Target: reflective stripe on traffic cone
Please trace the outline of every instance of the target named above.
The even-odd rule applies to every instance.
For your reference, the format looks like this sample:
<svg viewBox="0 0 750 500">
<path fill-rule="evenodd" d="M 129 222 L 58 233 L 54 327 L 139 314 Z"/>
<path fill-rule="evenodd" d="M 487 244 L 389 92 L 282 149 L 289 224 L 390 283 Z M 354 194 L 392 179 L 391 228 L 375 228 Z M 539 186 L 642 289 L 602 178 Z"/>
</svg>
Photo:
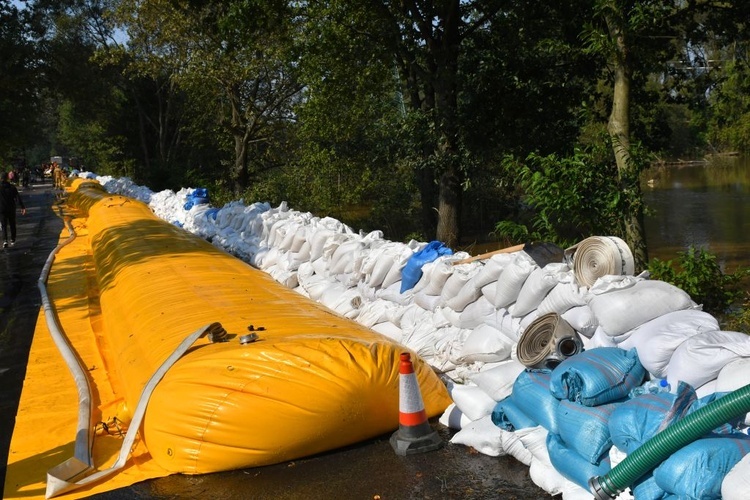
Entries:
<svg viewBox="0 0 750 500">
<path fill-rule="evenodd" d="M 399 376 L 399 429 L 390 437 L 390 443 L 398 455 L 406 455 L 435 450 L 442 446 L 443 442 L 437 432 L 432 429 L 428 421 L 417 379 L 413 367 L 409 353 L 402 353 L 400 357 Z"/>
</svg>

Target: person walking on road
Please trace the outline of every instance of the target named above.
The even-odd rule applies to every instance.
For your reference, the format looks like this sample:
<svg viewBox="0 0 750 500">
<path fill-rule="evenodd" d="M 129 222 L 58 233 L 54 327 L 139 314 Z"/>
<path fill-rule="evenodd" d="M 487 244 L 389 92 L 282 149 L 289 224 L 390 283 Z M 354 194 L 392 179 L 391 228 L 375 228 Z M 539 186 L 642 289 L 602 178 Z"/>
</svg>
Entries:
<svg viewBox="0 0 750 500">
<path fill-rule="evenodd" d="M 16 204 L 20 206 L 22 215 L 26 215 L 26 209 L 16 187 L 9 182 L 7 171 L 0 173 L 0 225 L 2 230 L 3 248 L 14 245 L 16 237 Z"/>
</svg>

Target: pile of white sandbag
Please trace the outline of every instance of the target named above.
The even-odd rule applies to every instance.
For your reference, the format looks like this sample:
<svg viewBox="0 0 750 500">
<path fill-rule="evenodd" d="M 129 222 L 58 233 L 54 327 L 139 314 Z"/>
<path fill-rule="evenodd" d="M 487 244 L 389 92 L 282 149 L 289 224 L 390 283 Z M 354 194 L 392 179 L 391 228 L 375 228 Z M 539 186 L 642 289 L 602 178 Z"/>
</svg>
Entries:
<svg viewBox="0 0 750 500">
<path fill-rule="evenodd" d="M 634 348 L 650 378 L 666 379 L 674 389 L 681 380 L 696 388 L 698 396 L 735 389 L 750 383 L 750 339 L 745 333 L 721 331 L 715 318 L 704 312 L 680 288 L 642 276 L 602 276 L 589 288 L 576 283 L 574 270 L 561 261 L 540 266 L 524 251 L 495 255 L 483 261 L 460 263 L 468 254 L 443 255 L 422 266 L 422 276 L 411 289 L 402 292 L 402 271 L 412 256 L 427 245 L 421 242 L 398 243 L 385 240 L 381 232 L 358 233 L 339 221 L 289 209 L 285 203 L 275 208 L 263 203 L 232 202 L 219 209 L 203 204 L 184 209 L 190 189 L 152 193 L 126 179 L 99 178 L 91 174 L 80 174 L 98 179 L 108 191 L 136 197 L 149 204 L 160 217 L 185 228 L 270 274 L 275 280 L 412 349 L 446 377 L 454 402 L 440 421 L 459 430 L 452 440 L 491 455 L 510 454 L 528 465 L 534 482 L 552 494 L 563 492 L 566 498 L 591 498 L 589 493 L 560 475 L 553 467 L 546 448 L 547 430 L 542 426 L 510 432 L 498 427 L 489 419 L 496 405 L 507 398 L 525 367 L 518 362 L 513 351 L 525 328 L 540 315 L 556 312 L 580 334 L 586 350 L 602 347 Z"/>
</svg>

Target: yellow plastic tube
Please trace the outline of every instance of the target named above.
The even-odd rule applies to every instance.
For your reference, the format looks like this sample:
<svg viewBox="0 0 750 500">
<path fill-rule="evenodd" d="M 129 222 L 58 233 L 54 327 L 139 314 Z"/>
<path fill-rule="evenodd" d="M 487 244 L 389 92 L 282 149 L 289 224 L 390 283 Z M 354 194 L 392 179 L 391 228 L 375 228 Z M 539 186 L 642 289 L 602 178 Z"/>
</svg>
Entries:
<svg viewBox="0 0 750 500">
<path fill-rule="evenodd" d="M 100 347 L 114 392 L 122 396 L 129 407 L 134 408 L 147 379 L 188 333 L 207 323 L 220 322 L 229 334 L 228 342 L 212 343 L 202 339 L 169 370 L 150 397 L 141 433 L 150 453 L 160 466 L 172 472 L 201 473 L 272 464 L 324 452 L 398 429 L 399 403 L 399 356 L 406 348 L 337 314 L 283 286 L 269 276 L 195 236 L 157 218 L 144 203 L 125 197 L 107 194 L 96 182 L 74 179 L 67 204 L 88 216 L 88 231 L 98 283 L 104 341 Z M 451 402 L 444 386 L 429 366 L 411 353 L 428 416 L 440 415 Z M 251 325 L 259 340 L 244 344 L 239 342 Z"/>
</svg>

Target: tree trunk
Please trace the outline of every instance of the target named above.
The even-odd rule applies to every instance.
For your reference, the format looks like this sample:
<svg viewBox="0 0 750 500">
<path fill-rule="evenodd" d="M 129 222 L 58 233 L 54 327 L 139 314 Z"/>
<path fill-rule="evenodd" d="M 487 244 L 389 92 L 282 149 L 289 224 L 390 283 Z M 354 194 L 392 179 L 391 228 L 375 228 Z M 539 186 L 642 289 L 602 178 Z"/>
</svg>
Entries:
<svg viewBox="0 0 750 500">
<path fill-rule="evenodd" d="M 439 188 L 438 221 L 436 239 L 453 249 L 460 243 L 460 227 L 462 196 L 462 172 L 459 162 L 459 146 L 456 119 L 458 112 L 458 63 L 459 47 L 461 43 L 459 29 L 461 23 L 460 6 L 459 0 L 450 0 L 446 5 L 443 22 L 444 30 L 442 38 L 435 41 L 435 45 L 431 48 L 435 62 L 436 74 L 435 80 L 437 119 L 436 129 L 440 131 L 437 153 L 441 163 L 441 170 Z"/>
<path fill-rule="evenodd" d="M 628 210 L 624 220 L 625 238 L 633 253 L 636 271 L 647 268 L 648 257 L 643 225 L 642 195 L 639 182 L 639 167 L 632 159 L 629 138 L 629 126 L 630 90 L 632 70 L 630 58 L 623 17 L 609 10 L 605 17 L 610 36 L 616 47 L 611 63 L 614 71 L 614 92 L 611 112 L 608 124 L 608 128 L 618 171 L 618 178 Z"/>
</svg>

